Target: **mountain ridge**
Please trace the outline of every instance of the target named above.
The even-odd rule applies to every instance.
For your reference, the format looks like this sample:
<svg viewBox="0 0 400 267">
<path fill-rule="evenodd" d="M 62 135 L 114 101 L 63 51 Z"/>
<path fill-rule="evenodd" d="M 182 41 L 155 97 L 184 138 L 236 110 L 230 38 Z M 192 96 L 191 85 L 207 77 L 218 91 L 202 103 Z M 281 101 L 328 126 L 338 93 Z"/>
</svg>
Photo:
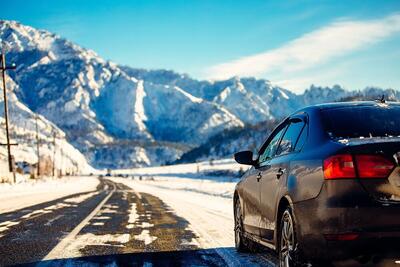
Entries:
<svg viewBox="0 0 400 267">
<path fill-rule="evenodd" d="M 8 46 L 7 60 L 18 65 L 15 73 L 10 72 L 11 79 L 18 85 L 15 93 L 18 99 L 33 111 L 43 116 L 64 131 L 69 142 L 83 153 L 93 166 L 99 168 L 125 168 L 137 166 L 157 165 L 178 160 L 188 149 L 200 146 L 213 137 L 223 132 L 281 118 L 306 105 L 335 101 L 342 98 L 354 97 L 359 95 L 377 98 L 385 94 L 396 100 L 400 99 L 400 93 L 394 89 L 368 88 L 350 91 L 339 86 L 327 87 L 311 86 L 301 94 L 296 94 L 287 89 L 276 86 L 266 79 L 257 79 L 250 77 L 236 77 L 220 81 L 197 80 L 185 74 L 180 74 L 170 70 L 148 70 L 119 65 L 103 59 L 91 50 L 83 48 L 55 34 L 23 25 L 17 22 L 2 20 L 0 24 L 0 37 Z M 127 147 L 123 140 L 129 141 L 132 146 Z"/>
</svg>

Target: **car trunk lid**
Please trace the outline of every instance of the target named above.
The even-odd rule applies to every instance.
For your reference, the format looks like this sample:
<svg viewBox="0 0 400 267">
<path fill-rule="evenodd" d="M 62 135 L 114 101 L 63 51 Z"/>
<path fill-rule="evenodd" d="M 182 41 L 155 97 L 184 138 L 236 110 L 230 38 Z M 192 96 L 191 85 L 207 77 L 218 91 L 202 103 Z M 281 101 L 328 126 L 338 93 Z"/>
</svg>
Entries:
<svg viewBox="0 0 400 267">
<path fill-rule="evenodd" d="M 344 151 L 353 155 L 353 157 L 356 168 L 358 180 L 365 190 L 376 200 L 384 204 L 400 204 L 400 138 L 386 137 L 388 138 L 372 138 L 342 139 L 337 141 L 345 145 Z"/>
</svg>

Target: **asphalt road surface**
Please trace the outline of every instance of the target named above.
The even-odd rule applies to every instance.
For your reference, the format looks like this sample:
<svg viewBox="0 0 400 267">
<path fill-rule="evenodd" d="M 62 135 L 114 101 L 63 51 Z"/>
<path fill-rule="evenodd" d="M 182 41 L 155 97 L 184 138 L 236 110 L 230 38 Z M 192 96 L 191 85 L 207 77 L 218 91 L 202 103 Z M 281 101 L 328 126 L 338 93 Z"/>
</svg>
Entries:
<svg viewBox="0 0 400 267">
<path fill-rule="evenodd" d="M 236 253 L 234 261 L 230 262 L 221 257 L 221 251 L 216 249 L 202 249 L 196 240 L 197 236 L 190 228 L 188 221 L 178 215 L 159 198 L 150 194 L 137 192 L 122 184 L 101 178 L 97 190 L 68 196 L 48 202 L 11 212 L 0 214 L 0 266 L 17 265 L 40 266 L 181 266 L 205 266 L 250 265 L 260 265 L 273 266 L 272 262 L 256 255 L 241 255 L 235 252 L 233 248 L 224 248 L 224 252 Z"/>
<path fill-rule="evenodd" d="M 95 191 L 78 193 L 47 202 L 0 214 L 0 266 L 20 265 L 25 266 L 276 266 L 277 260 L 275 254 L 268 250 L 261 250 L 256 253 L 240 254 L 222 237 L 232 240 L 233 236 L 232 218 L 208 210 L 194 198 L 190 199 L 179 196 L 171 197 L 171 192 L 160 188 L 155 191 L 160 198 L 148 192 L 142 187 L 138 192 L 122 183 L 127 181 L 115 179 L 101 179 Z M 363 266 L 399 266 L 394 259 L 387 259 L 377 265 L 373 263 Z M 178 213 L 162 201 L 168 195 L 170 200 L 175 198 L 175 208 L 180 208 Z M 340 267 L 355 266 L 355 261 L 334 264 Z M 185 218 L 192 221 L 191 225 Z"/>
</svg>

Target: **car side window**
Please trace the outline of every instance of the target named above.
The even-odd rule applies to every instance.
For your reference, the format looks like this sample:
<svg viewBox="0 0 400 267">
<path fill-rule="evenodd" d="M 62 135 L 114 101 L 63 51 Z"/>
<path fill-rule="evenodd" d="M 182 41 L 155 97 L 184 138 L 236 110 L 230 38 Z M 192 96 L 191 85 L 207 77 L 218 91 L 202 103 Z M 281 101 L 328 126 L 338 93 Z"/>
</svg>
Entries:
<svg viewBox="0 0 400 267">
<path fill-rule="evenodd" d="M 295 151 L 300 151 L 303 147 L 307 139 L 308 135 L 308 129 L 307 124 L 305 124 L 295 146 Z"/>
<path fill-rule="evenodd" d="M 287 127 L 288 126 L 283 126 L 282 129 L 278 130 L 278 131 L 266 147 L 265 146 L 263 151 L 261 151 L 261 152 L 258 163 L 260 163 L 264 162 L 273 157 L 275 153 L 282 135 L 285 131 Z"/>
<path fill-rule="evenodd" d="M 289 126 L 282 139 L 276 151 L 276 155 L 282 155 L 287 154 L 293 151 L 295 151 L 295 147 L 301 133 L 303 129 L 305 124 L 303 120 L 297 119 L 299 120 L 294 120 L 290 122 Z"/>
</svg>

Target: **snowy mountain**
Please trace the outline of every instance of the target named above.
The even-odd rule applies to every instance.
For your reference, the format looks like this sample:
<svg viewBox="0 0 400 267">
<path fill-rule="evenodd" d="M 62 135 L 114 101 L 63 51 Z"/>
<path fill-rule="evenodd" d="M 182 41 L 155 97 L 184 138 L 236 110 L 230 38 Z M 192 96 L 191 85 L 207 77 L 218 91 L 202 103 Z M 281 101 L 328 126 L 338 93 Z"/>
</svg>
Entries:
<svg viewBox="0 0 400 267">
<path fill-rule="evenodd" d="M 17 65 L 17 70 L 8 73 L 15 85 L 15 98 L 32 111 L 38 113 L 65 132 L 67 140 L 76 148 L 85 155 L 89 163 L 98 168 L 113 168 L 154 165 L 172 162 L 180 158 L 182 154 L 207 143 L 213 138 L 227 132 L 275 119 L 279 119 L 306 105 L 357 97 L 377 99 L 383 94 L 395 100 L 400 99 L 399 92 L 392 89 L 367 88 L 360 91 L 349 91 L 337 86 L 326 88 L 312 86 L 300 95 L 275 85 L 268 80 L 236 77 L 227 80 L 211 82 L 193 79 L 187 75 L 167 70 L 147 70 L 118 65 L 100 58 L 94 51 L 83 48 L 47 31 L 39 30 L 11 21 L 0 21 L 0 37 L 7 47 L 7 60 Z"/>
<path fill-rule="evenodd" d="M 361 99 L 369 99 L 371 100 L 380 99 L 383 94 L 387 99 L 400 100 L 400 92 L 393 89 L 385 89 L 373 87 L 368 87 L 362 90 L 347 90 L 337 84 L 332 87 L 323 87 L 312 85 L 301 94 L 296 94 L 286 89 L 274 85 L 270 81 L 262 79 L 257 79 L 250 77 L 236 77 L 226 80 L 212 82 L 192 79 L 188 75 L 180 74 L 167 70 L 149 70 L 139 69 L 123 66 L 122 69 L 129 74 L 154 84 L 160 84 L 173 86 L 177 86 L 195 96 L 217 104 L 223 107 L 240 119 L 243 123 L 252 125 L 266 120 L 283 118 L 296 110 L 306 106 L 320 103 L 333 102 L 348 98 Z"/>
<path fill-rule="evenodd" d="M 12 146 L 11 151 L 17 163 L 25 162 L 31 164 L 36 164 L 38 160 L 37 155 L 36 121 L 37 121 L 40 156 L 42 162 L 55 159 L 55 169 L 60 169 L 70 173 L 74 172 L 89 173 L 93 171 L 93 169 L 86 160 L 85 156 L 70 144 L 67 142 L 65 133 L 52 123 L 42 116 L 35 114 L 31 110 L 18 100 L 14 92 L 18 90 L 18 86 L 7 76 L 6 77 L 8 92 L 8 104 L 10 127 L 10 132 L 11 142 L 17 144 L 17 146 Z M 1 128 L 5 129 L 4 110 L 4 101 L 2 96 L 0 102 L 0 120 Z M 0 161 L 7 161 L 7 153 L 6 146 L 0 146 Z M 0 133 L 1 143 L 6 143 L 5 131 L 3 129 Z"/>
<path fill-rule="evenodd" d="M 197 98 L 177 86 L 155 84 L 130 76 L 115 64 L 103 60 L 92 51 L 80 47 L 56 35 L 11 21 L 0 21 L 0 37 L 7 46 L 7 60 L 19 66 L 15 72 L 10 72 L 11 78 L 18 86 L 15 92 L 18 98 L 32 110 L 44 116 L 66 132 L 68 140 L 88 157 L 89 161 L 97 167 L 116 167 L 97 160 L 107 157 L 99 154 L 114 151 L 123 140 L 134 140 L 151 142 L 172 141 L 185 144 L 189 147 L 200 143 L 221 130 L 244 125 L 241 121 L 228 111 L 215 103 Z M 158 146 L 154 142 L 149 149 L 138 144 L 128 149 L 121 147 L 121 158 L 130 160 L 126 164 L 134 165 L 162 163 L 166 160 L 175 159 L 186 150 L 177 150 L 175 146 Z M 173 158 L 162 159 L 158 158 L 153 150 L 160 151 Z"/>
</svg>

